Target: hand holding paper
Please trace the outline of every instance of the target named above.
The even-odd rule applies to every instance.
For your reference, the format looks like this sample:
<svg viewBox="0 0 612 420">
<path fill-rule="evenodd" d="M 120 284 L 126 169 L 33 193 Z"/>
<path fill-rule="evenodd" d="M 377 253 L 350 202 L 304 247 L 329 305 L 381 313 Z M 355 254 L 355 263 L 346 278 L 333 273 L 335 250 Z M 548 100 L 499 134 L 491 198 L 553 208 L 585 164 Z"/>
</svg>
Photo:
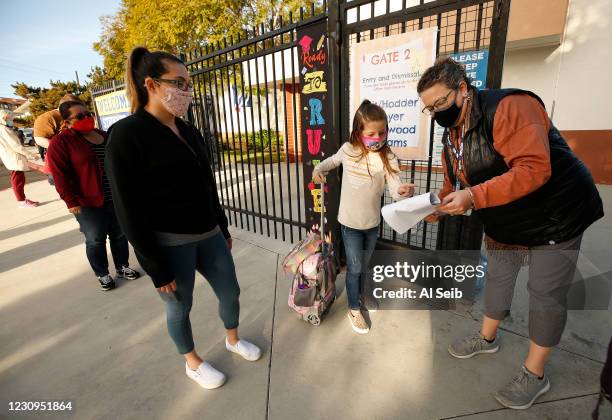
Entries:
<svg viewBox="0 0 612 420">
<path fill-rule="evenodd" d="M 400 185 L 398 188 L 398 194 L 403 197 L 412 197 L 414 193 L 416 185 L 411 183 L 407 183 Z"/>
<path fill-rule="evenodd" d="M 436 211 L 436 206 L 442 203 L 435 193 L 430 192 L 423 194 L 387 205 L 382 208 L 381 212 L 384 219 L 397 233 L 402 234 L 409 230 L 425 217 Z"/>
</svg>

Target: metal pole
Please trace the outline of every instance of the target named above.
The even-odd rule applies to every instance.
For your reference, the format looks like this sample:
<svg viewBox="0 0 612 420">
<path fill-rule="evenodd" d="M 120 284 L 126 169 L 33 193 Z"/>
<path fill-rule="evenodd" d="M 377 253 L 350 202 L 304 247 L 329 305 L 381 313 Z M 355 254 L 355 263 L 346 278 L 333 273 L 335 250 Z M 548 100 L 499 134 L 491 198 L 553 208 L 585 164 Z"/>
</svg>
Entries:
<svg viewBox="0 0 612 420">
<path fill-rule="evenodd" d="M 491 36 L 487 75 L 486 87 L 490 89 L 500 88 L 501 84 L 506 45 L 506 41 L 511 0 L 497 0 L 494 7 L 492 24 L 491 25 Z"/>
<path fill-rule="evenodd" d="M 346 129 L 346 122 L 343 118 L 343 100 L 348 101 L 348 96 L 343 96 L 342 92 L 341 73 L 348 71 L 343 66 L 343 50 L 346 46 L 342 44 L 344 35 L 342 29 L 344 18 L 341 14 L 340 0 L 332 0 L 328 2 L 328 14 L 327 31 L 329 39 L 329 55 L 331 75 L 332 97 L 331 117 L 333 122 L 330 128 L 330 138 L 328 141 L 332 139 L 337 143 L 338 150 L 345 139 L 343 135 Z M 327 200 L 330 205 L 328 214 L 333 218 L 337 217 L 338 208 L 340 199 L 340 181 L 334 183 L 335 187 L 330 190 L 332 195 Z M 337 223 L 332 225 L 333 231 L 330 229 L 333 245 L 336 249 L 340 249 L 341 245 L 340 225 Z M 323 193 L 324 185 L 322 185 L 322 206 L 324 206 L 324 191 Z M 339 176 L 331 174 L 327 176 Z"/>
</svg>

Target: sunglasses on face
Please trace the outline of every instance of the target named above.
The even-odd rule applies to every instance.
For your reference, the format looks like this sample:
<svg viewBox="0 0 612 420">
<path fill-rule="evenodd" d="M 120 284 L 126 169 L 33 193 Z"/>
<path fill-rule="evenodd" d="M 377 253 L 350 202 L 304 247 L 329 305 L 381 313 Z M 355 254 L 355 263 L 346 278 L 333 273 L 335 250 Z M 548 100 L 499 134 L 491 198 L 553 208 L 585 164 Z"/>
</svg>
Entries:
<svg viewBox="0 0 612 420">
<path fill-rule="evenodd" d="M 91 112 L 87 111 L 83 112 L 81 112 L 71 117 L 70 119 L 75 119 L 80 121 L 88 117 L 92 117 L 93 115 Z"/>
</svg>

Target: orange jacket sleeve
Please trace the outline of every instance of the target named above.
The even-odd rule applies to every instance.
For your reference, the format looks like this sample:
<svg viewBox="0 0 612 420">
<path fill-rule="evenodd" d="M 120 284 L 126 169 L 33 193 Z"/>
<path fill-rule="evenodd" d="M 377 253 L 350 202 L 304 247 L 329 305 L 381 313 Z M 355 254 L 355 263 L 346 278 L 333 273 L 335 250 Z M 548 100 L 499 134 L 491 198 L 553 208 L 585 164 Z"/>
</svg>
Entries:
<svg viewBox="0 0 612 420">
<path fill-rule="evenodd" d="M 493 141 L 495 149 L 503 158 L 509 168 L 507 172 L 470 188 L 473 194 L 476 209 L 498 206 L 512 202 L 532 192 L 545 184 L 550 177 L 551 173 L 550 155 L 548 133 L 551 125 L 545 109 L 535 98 L 527 95 L 512 95 L 503 99 L 499 104 L 495 114 L 493 132 Z"/>
</svg>

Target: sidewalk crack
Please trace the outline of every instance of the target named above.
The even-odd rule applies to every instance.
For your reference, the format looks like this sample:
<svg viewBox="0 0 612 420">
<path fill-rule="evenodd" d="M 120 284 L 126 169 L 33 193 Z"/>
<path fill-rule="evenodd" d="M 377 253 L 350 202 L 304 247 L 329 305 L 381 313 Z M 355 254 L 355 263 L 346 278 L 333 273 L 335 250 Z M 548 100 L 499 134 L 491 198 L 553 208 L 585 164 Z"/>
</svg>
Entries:
<svg viewBox="0 0 612 420">
<path fill-rule="evenodd" d="M 278 273 L 279 259 L 279 254 L 276 254 L 276 262 L 275 281 L 274 294 L 273 305 L 272 322 L 270 340 L 268 371 L 267 392 L 266 406 L 266 410 L 265 419 L 268 420 L 269 416 L 270 404 L 270 393 L 271 375 L 271 371 L 273 352 L 274 336 L 275 318 L 275 314 L 277 294 Z"/>
<path fill-rule="evenodd" d="M 458 415 L 459 416 L 443 417 L 438 420 L 445 420 L 458 419 L 472 416 L 480 414 L 491 413 L 501 411 L 505 411 L 512 412 L 513 410 L 508 408 L 504 408 L 500 407 L 495 409 L 488 410 Z M 537 402 L 532 405 L 534 406 L 543 405 L 557 402 L 588 397 L 591 396 L 596 396 L 600 393 L 588 393 L 588 394 L 572 396 L 561 398 L 556 399 L 548 401 Z"/>
</svg>

